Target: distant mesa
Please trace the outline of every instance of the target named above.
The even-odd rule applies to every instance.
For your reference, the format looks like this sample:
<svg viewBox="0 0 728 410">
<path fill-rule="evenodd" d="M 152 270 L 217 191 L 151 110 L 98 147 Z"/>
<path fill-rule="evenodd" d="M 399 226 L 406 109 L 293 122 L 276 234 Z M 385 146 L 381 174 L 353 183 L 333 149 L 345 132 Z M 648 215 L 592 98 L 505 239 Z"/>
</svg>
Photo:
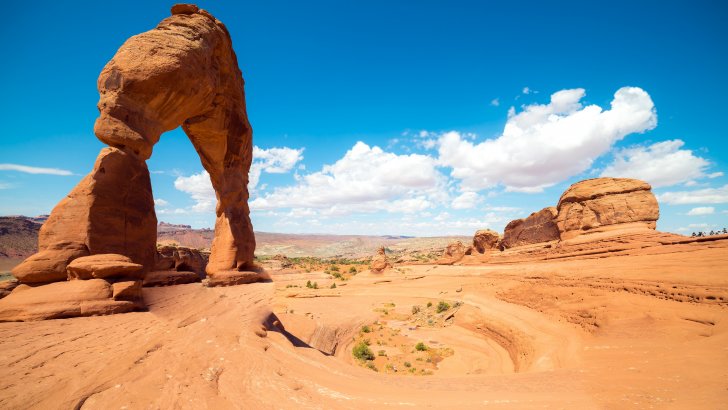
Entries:
<svg viewBox="0 0 728 410">
<path fill-rule="evenodd" d="M 254 269 L 255 240 L 249 215 L 247 181 L 252 158 L 252 130 L 246 114 L 244 83 L 227 28 L 209 13 L 193 5 L 183 4 L 172 7 L 172 16 L 165 19 L 154 29 L 129 38 L 102 70 L 97 83 L 100 96 L 94 131 L 98 139 L 108 145 L 99 154 L 92 170 L 53 210 L 38 232 L 38 251 L 12 270 L 21 284 L 0 301 L 0 320 L 29 320 L 125 312 L 143 306 L 140 289 L 145 276 L 156 269 L 158 263 L 174 264 L 173 272 L 193 272 L 198 279 L 202 273 L 202 262 L 192 253 L 162 251 L 161 262 L 157 253 L 157 223 L 149 173 L 146 162 L 163 133 L 181 126 L 191 141 L 209 175 L 218 199 L 214 237 L 205 270 L 215 284 L 246 283 L 262 278 Z M 160 224 L 160 230 L 172 227 Z"/>
</svg>

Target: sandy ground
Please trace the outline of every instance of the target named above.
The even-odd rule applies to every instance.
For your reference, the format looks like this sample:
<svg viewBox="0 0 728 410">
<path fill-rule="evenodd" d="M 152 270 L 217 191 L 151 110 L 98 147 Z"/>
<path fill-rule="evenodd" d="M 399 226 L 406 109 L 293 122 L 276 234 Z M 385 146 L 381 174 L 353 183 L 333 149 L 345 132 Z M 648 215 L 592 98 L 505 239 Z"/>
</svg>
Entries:
<svg viewBox="0 0 728 410">
<path fill-rule="evenodd" d="M 382 275 L 362 273 L 330 290 L 333 279 L 323 273 L 273 274 L 273 282 L 224 288 L 204 288 L 198 284 L 144 289 L 149 311 L 111 316 L 0 324 L 0 408 L 37 408 L 132 409 L 205 408 L 540 408 L 617 409 L 631 408 L 724 409 L 728 400 L 728 240 L 713 245 L 653 254 L 555 262 L 470 266 L 401 266 Z M 372 351 L 385 353 L 371 361 L 377 372 L 352 357 L 351 348 L 361 339 L 370 339 Z M 283 332 L 269 330 L 264 338 L 253 331 L 271 308 L 287 329 Z M 422 341 L 431 351 L 418 353 L 412 344 Z M 440 314 L 431 310 L 444 301 L 451 307 Z M 317 281 L 319 289 L 305 288 L 306 280 Z M 450 351 L 446 357 L 435 357 L 436 352 Z M 423 310 L 413 316 L 415 305 Z M 434 357 L 437 365 L 425 361 Z"/>
</svg>

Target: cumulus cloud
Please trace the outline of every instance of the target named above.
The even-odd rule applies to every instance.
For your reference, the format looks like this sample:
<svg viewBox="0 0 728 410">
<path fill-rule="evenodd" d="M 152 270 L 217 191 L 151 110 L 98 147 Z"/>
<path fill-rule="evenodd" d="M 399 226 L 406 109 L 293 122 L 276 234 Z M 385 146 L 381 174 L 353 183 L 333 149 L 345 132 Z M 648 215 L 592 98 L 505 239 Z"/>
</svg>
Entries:
<svg viewBox="0 0 728 410">
<path fill-rule="evenodd" d="M 722 172 L 714 172 L 712 173 L 707 175 L 707 177 L 711 179 L 721 177 L 725 174 Z"/>
<path fill-rule="evenodd" d="M 460 180 L 463 189 L 475 191 L 501 184 L 511 191 L 537 192 L 589 169 L 595 159 L 610 150 L 613 144 L 629 134 L 643 132 L 654 128 L 657 123 L 657 117 L 652 99 L 644 90 L 634 87 L 623 87 L 616 92 L 608 110 L 595 105 L 583 106 L 580 102 L 585 95 L 585 89 L 563 90 L 552 94 L 549 104 L 525 106 L 519 114 L 512 108 L 501 136 L 478 143 L 468 141 L 457 131 L 446 132 L 439 138 L 439 164 L 452 168 L 451 176 Z"/>
<path fill-rule="evenodd" d="M 705 177 L 704 171 L 711 163 L 705 159 L 694 155 L 691 150 L 680 149 L 685 145 L 682 140 L 676 139 L 655 143 L 648 146 L 640 146 L 618 150 L 614 155 L 614 161 L 604 169 L 600 176 L 635 178 L 647 181 L 654 187 L 660 187 L 669 186 Z"/>
<path fill-rule="evenodd" d="M 714 214 L 716 208 L 712 207 L 695 207 L 688 212 L 687 215 L 692 216 L 696 216 L 709 215 Z"/>
<path fill-rule="evenodd" d="M 690 204 L 713 204 L 728 203 L 728 185 L 717 188 L 708 188 L 690 191 L 682 191 L 666 192 L 657 196 L 658 200 L 662 203 L 677 205 Z"/>
<path fill-rule="evenodd" d="M 160 198 L 155 198 L 154 201 L 155 206 L 163 207 L 169 205 L 169 202 L 165 200 Z"/>
<path fill-rule="evenodd" d="M 496 99 L 491 100 L 490 105 L 493 106 L 497 107 L 501 105 L 500 104 L 499 98 L 494 98 Z"/>
<path fill-rule="evenodd" d="M 453 200 L 451 206 L 454 209 L 471 209 L 475 207 L 482 199 L 477 193 L 473 192 L 464 192 Z"/>
<path fill-rule="evenodd" d="M 254 146 L 253 151 L 253 160 L 249 176 L 249 190 L 254 191 L 258 184 L 262 172 L 274 174 L 278 174 L 290 172 L 303 158 L 303 154 L 304 148 L 296 149 L 285 147 L 264 149 Z"/>
<path fill-rule="evenodd" d="M 368 212 L 379 211 L 409 213 L 425 210 L 443 198 L 444 176 L 436 170 L 436 161 L 429 156 L 416 154 L 400 155 L 384 151 L 378 147 L 372 147 L 362 142 L 357 142 L 341 159 L 330 165 L 325 165 L 321 171 L 307 174 L 299 177 L 296 185 L 276 188 L 273 192 L 257 198 L 251 202 L 251 209 L 260 210 L 283 208 L 309 208 L 340 215 L 352 212 Z"/>
<path fill-rule="evenodd" d="M 251 192 L 255 191 L 263 172 L 277 174 L 290 172 L 303 157 L 303 148 L 299 149 L 287 148 L 289 147 L 262 149 L 256 146 L 253 149 L 253 160 L 250 171 L 248 188 Z M 216 203 L 216 196 L 210 180 L 209 172 L 203 170 L 199 173 L 188 176 L 178 176 L 174 182 L 175 188 L 190 195 L 195 202 L 191 209 L 192 212 L 208 213 L 214 212 Z M 180 214 L 181 209 L 172 211 Z"/>
<path fill-rule="evenodd" d="M 14 171 L 32 174 L 41 174 L 52 175 L 65 176 L 74 175 L 70 171 L 62 169 L 54 168 L 50 168 L 36 167 L 17 164 L 4 163 L 0 165 L 0 171 Z"/>
</svg>

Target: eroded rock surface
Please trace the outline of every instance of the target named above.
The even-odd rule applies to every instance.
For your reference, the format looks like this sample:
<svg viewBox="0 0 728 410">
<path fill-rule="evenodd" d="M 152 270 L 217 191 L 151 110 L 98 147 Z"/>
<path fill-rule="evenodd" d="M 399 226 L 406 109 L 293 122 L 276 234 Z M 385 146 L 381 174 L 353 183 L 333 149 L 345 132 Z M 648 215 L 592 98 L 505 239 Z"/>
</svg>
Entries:
<svg viewBox="0 0 728 410">
<path fill-rule="evenodd" d="M 452 241 L 445 249 L 441 257 L 436 263 L 444 265 L 450 265 L 460 261 L 467 255 L 471 253 L 473 248 L 467 247 L 460 241 Z"/>
<path fill-rule="evenodd" d="M 198 250 L 186 247 L 176 246 L 160 246 L 157 250 L 155 265 L 155 271 L 161 271 L 168 270 L 194 272 L 202 279 L 205 277 L 205 268 L 207 264 L 207 258 Z"/>
<path fill-rule="evenodd" d="M 556 221 L 562 240 L 572 238 L 584 233 L 624 228 L 642 228 L 655 229 L 659 214 L 659 206 L 649 184 L 641 180 L 622 178 L 597 178 L 581 181 L 574 184 L 562 194 L 557 206 L 558 212 Z"/>
<path fill-rule="evenodd" d="M 552 241 L 560 239 L 559 230 L 556 223 L 557 209 L 554 207 L 547 207 L 524 218 L 511 221 L 505 228 L 502 243 L 504 249 L 520 246 Z"/>
<path fill-rule="evenodd" d="M 377 251 L 377 255 L 373 259 L 370 265 L 370 268 L 373 273 L 382 273 L 387 269 L 392 267 L 392 265 L 389 261 L 384 246 L 381 246 Z"/>
<path fill-rule="evenodd" d="M 489 250 L 498 249 L 501 239 L 500 234 L 494 231 L 487 229 L 482 230 L 477 230 L 473 238 L 473 249 L 479 253 L 484 253 Z"/>
<path fill-rule="evenodd" d="M 99 254 L 95 255 L 77 258 L 69 264 L 67 268 L 69 280 L 81 279 L 83 280 L 95 278 L 106 279 L 117 279 L 121 278 L 132 279 L 140 279 L 142 276 L 143 266 L 132 262 L 131 259 L 123 255 L 115 254 Z"/>
</svg>

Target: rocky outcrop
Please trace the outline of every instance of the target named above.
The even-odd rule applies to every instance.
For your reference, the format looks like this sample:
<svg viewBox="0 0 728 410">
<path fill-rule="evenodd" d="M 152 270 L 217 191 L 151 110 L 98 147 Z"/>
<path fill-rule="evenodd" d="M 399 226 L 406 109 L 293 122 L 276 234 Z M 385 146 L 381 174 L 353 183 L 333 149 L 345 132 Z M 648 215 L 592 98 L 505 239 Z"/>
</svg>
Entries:
<svg viewBox="0 0 728 410">
<path fill-rule="evenodd" d="M 166 246 L 162 246 L 157 248 L 154 271 L 163 271 L 168 270 L 193 272 L 197 274 L 201 280 L 205 278 L 205 268 L 207 264 L 207 259 L 203 253 L 198 250 L 185 247 Z"/>
<path fill-rule="evenodd" d="M 182 126 L 199 155 L 217 196 L 215 234 L 206 270 L 211 275 L 222 273 L 216 283 L 228 278 L 234 284 L 252 279 L 255 240 L 249 215 L 247 182 L 252 158 L 252 130 L 247 119 L 243 81 L 227 28 L 209 13 L 193 5 L 183 4 L 172 7 L 172 16 L 163 20 L 156 28 L 128 39 L 102 70 L 97 83 L 100 97 L 94 131 L 98 139 L 110 146 L 101 150 L 93 169 L 53 210 L 39 232 L 38 252 L 15 269 L 21 282 L 33 284 L 65 280 L 64 270 L 74 279 L 88 279 L 49 284 L 55 292 L 66 292 L 61 301 L 50 291 L 40 287 L 30 290 L 19 287 L 3 300 L 0 317 L 6 320 L 22 320 L 40 318 L 64 317 L 124 311 L 131 302 L 114 300 L 110 289 L 111 283 L 123 279 L 140 279 L 155 266 L 157 223 L 147 162 L 162 133 Z M 19 310 L 10 303 L 37 305 L 46 296 L 50 305 L 28 311 Z M 101 287 L 100 279 L 109 287 L 109 292 L 75 292 L 87 286 Z M 86 255 L 93 258 L 108 254 L 121 255 L 124 259 L 87 260 L 75 262 Z"/>
<path fill-rule="evenodd" d="M 557 209 L 554 207 L 547 207 L 524 218 L 511 221 L 505 228 L 502 242 L 502 247 L 506 249 L 518 246 L 547 242 L 560 239 L 559 230 L 556 223 Z"/>
<path fill-rule="evenodd" d="M 136 306 L 134 302 L 113 299 L 112 285 L 107 281 L 99 279 L 59 282 L 37 287 L 20 285 L 8 296 L 0 300 L 0 322 L 37 320 L 84 316 L 88 316 L 128 312 L 134 310 Z"/>
<path fill-rule="evenodd" d="M 0 299 L 5 297 L 9 295 L 19 284 L 18 280 L 12 279 L 0 282 Z"/>
<path fill-rule="evenodd" d="M 615 229 L 640 228 L 655 229 L 659 214 L 659 206 L 649 184 L 641 180 L 621 178 L 596 178 L 582 181 L 574 184 L 563 193 L 558 203 L 558 214 L 556 220 L 561 240 L 569 239 L 585 233 L 598 232 Z"/>
<path fill-rule="evenodd" d="M 89 255 L 89 251 L 85 244 L 72 242 L 58 242 L 49 245 L 43 250 L 31 256 L 14 268 L 12 269 L 12 273 L 21 283 L 38 284 L 61 281 L 67 280 L 67 266 L 72 260 Z"/>
<path fill-rule="evenodd" d="M 123 255 L 113 254 L 99 254 L 95 255 L 77 258 L 70 263 L 67 268 L 68 276 L 68 280 L 85 280 L 94 278 L 105 279 L 133 279 L 131 280 L 141 279 L 143 271 L 143 266 L 132 262 L 131 259 Z"/>
<path fill-rule="evenodd" d="M 437 264 L 446 265 L 450 265 L 460 261 L 466 256 L 464 255 L 469 255 L 472 251 L 472 247 L 467 247 L 460 241 L 453 241 L 447 245 L 440 259 L 435 262 Z"/>
<path fill-rule="evenodd" d="M 373 273 L 382 273 L 387 269 L 392 267 L 392 264 L 390 263 L 386 254 L 385 246 L 380 246 L 377 251 L 377 255 L 373 259 L 370 265 L 370 268 Z"/>
<path fill-rule="evenodd" d="M 487 229 L 483 230 L 477 230 L 473 238 L 473 249 L 479 253 L 483 254 L 487 251 L 500 248 L 499 247 L 501 239 L 500 234 L 494 231 Z"/>
</svg>

